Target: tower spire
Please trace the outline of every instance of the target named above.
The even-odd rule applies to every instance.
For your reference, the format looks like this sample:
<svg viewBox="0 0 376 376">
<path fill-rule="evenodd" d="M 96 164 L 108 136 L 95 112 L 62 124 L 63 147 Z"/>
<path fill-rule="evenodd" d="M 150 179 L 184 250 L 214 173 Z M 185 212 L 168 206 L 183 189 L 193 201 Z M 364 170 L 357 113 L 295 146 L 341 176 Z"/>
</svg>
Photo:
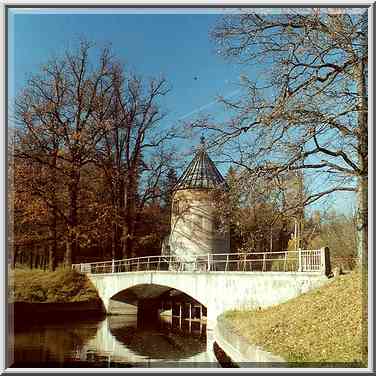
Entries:
<svg viewBox="0 0 376 376">
<path fill-rule="evenodd" d="M 197 147 L 195 156 L 181 176 L 175 186 L 173 190 L 201 188 L 208 189 L 216 188 L 222 185 L 226 186 L 225 181 L 213 162 L 207 154 L 204 136 L 202 134 L 200 145 Z"/>
<path fill-rule="evenodd" d="M 199 145 L 200 150 L 206 150 L 206 141 L 204 135 L 202 134 L 200 138 L 200 147 Z"/>
</svg>

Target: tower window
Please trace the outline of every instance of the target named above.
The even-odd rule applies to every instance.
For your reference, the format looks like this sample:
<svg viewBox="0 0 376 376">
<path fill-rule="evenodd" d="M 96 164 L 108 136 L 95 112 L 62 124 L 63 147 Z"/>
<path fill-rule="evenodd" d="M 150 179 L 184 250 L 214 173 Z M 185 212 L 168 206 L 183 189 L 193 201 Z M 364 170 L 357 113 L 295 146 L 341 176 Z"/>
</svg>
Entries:
<svg viewBox="0 0 376 376">
<path fill-rule="evenodd" d="M 180 202 L 181 201 L 177 200 L 174 202 L 173 209 L 173 213 L 177 215 L 179 215 L 181 210 L 180 205 L 181 207 Z"/>
</svg>

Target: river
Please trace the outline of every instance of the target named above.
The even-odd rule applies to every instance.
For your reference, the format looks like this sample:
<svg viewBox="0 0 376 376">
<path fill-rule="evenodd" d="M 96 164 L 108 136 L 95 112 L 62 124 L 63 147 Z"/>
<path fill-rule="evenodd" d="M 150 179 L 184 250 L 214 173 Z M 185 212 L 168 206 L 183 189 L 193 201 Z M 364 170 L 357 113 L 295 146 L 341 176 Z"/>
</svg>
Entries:
<svg viewBox="0 0 376 376">
<path fill-rule="evenodd" d="M 175 367 L 220 367 L 212 351 L 213 345 L 212 332 L 206 330 L 206 325 L 202 322 L 175 319 L 170 317 L 163 317 L 153 323 L 144 323 L 137 319 L 137 315 L 119 315 L 117 316 L 108 316 L 102 319 L 93 319 L 25 323 L 16 326 L 14 338 L 14 360 L 12 367 L 42 368 L 49 367 L 83 367 L 87 368 L 96 367 L 162 367 L 166 368 Z"/>
</svg>

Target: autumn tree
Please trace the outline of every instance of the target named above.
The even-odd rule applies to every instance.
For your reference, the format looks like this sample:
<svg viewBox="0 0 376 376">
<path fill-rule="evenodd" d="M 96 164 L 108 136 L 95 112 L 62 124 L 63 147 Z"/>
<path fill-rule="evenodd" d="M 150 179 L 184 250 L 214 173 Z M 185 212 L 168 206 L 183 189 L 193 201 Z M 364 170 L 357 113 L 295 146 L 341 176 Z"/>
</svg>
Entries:
<svg viewBox="0 0 376 376">
<path fill-rule="evenodd" d="M 261 179 L 255 180 L 247 169 L 231 166 L 227 172 L 226 179 L 228 189 L 214 192 L 215 197 L 214 201 L 217 212 L 217 218 L 225 223 L 229 222 L 231 227 L 231 245 L 233 252 L 241 249 L 245 252 L 282 251 L 287 250 L 289 234 L 294 234 L 296 238 L 300 238 L 296 227 L 298 223 L 303 223 L 304 215 L 301 204 L 303 192 L 301 177 L 291 172 L 276 176 L 272 174 L 266 175 Z"/>
<path fill-rule="evenodd" d="M 195 123 L 214 132 L 214 144 L 223 146 L 223 153 L 233 162 L 244 167 L 256 177 L 272 173 L 276 176 L 286 171 L 302 170 L 306 176 L 315 177 L 316 187 L 304 200 L 304 205 L 308 205 L 329 194 L 348 191 L 357 193 L 357 243 L 359 260 L 366 260 L 368 241 L 368 203 L 367 199 L 368 183 L 368 162 L 367 87 L 368 59 L 367 14 L 365 9 L 352 10 L 316 9 L 290 9 L 283 12 L 263 14 L 246 11 L 224 17 L 214 29 L 212 35 L 222 54 L 230 60 L 255 69 L 265 68 L 263 72 L 257 71 L 257 78 L 251 74 L 242 76 L 241 83 L 245 94 L 232 100 L 221 99 L 233 118 L 219 125 L 214 125 L 207 121 Z"/>
<path fill-rule="evenodd" d="M 55 184 L 59 176 L 55 173 L 53 177 L 51 171 L 46 165 L 42 165 L 34 161 L 21 159 L 16 158 L 13 164 L 13 176 L 14 182 L 12 191 L 14 208 L 13 215 L 13 242 L 15 262 L 19 262 L 26 259 L 30 260 L 29 265 L 33 267 L 32 259 L 35 259 L 39 254 L 39 258 L 43 259 L 43 264 L 48 263 L 49 270 L 54 270 L 56 263 L 57 245 L 61 240 L 62 228 L 63 224 L 55 209 L 62 206 L 61 197 L 58 196 L 64 192 Z M 51 200 L 46 202 L 47 197 Z M 53 206 L 49 207 L 48 202 Z"/>
<path fill-rule="evenodd" d="M 353 269 L 355 264 L 356 256 L 355 252 L 356 248 L 356 217 L 352 214 L 340 214 L 332 209 L 323 213 L 319 216 L 310 216 L 307 220 L 307 230 L 310 230 L 307 235 L 307 246 L 311 249 L 318 249 L 324 246 L 328 246 L 331 251 L 331 263 L 332 267 L 339 267 L 343 269 Z"/>
<path fill-rule="evenodd" d="M 70 266 L 79 246 L 79 225 L 81 181 L 81 173 L 84 166 L 91 162 L 93 158 L 95 147 L 103 136 L 103 124 L 107 114 L 109 101 L 107 94 L 111 87 L 111 57 L 108 49 L 103 49 L 99 56 L 97 65 L 92 65 L 90 55 L 93 46 L 87 42 L 81 42 L 79 49 L 73 53 L 68 51 L 60 58 L 56 58 L 44 66 L 40 72 L 29 79 L 25 88 L 16 100 L 15 110 L 17 125 L 15 154 L 16 158 L 27 160 L 49 168 L 51 189 L 45 189 L 40 184 L 33 193 L 40 197 L 52 212 L 53 222 L 57 216 L 63 220 L 66 226 L 66 242 L 65 265 Z M 55 191 L 58 184 L 65 186 L 66 198 L 64 204 L 60 206 L 56 201 Z M 58 175 L 63 175 L 64 179 L 58 181 L 54 178 Z"/>
</svg>

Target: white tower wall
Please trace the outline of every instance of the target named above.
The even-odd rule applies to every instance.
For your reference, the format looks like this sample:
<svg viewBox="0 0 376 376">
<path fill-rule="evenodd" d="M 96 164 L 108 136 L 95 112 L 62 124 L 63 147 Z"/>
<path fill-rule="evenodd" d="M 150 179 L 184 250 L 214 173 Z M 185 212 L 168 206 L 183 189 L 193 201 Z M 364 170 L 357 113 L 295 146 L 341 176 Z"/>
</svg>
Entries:
<svg viewBox="0 0 376 376">
<path fill-rule="evenodd" d="M 184 189 L 176 191 L 173 198 L 171 220 L 170 247 L 171 255 L 177 255 L 188 261 L 192 260 L 198 255 L 225 253 L 230 253 L 230 239 L 228 227 L 222 232 L 218 225 L 217 216 L 209 189 Z"/>
</svg>

